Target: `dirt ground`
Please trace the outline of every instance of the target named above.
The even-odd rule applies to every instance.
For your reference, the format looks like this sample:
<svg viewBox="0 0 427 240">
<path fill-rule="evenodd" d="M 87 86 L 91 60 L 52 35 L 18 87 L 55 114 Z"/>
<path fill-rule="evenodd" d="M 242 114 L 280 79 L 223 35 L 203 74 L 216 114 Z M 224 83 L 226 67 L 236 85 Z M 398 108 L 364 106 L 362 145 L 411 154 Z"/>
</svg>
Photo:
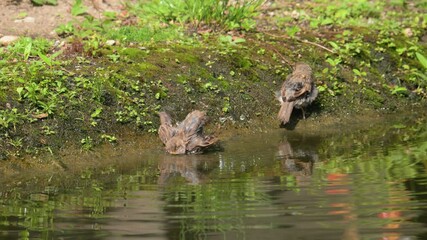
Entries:
<svg viewBox="0 0 427 240">
<path fill-rule="evenodd" d="M 51 38 L 55 38 L 57 36 L 54 30 L 59 25 L 67 22 L 73 19 L 70 11 L 75 0 L 58 0 L 58 5 L 54 6 L 46 5 L 40 6 L 36 6 L 31 3 L 31 0 L 0 0 L 0 37 L 5 36 L 25 36 L 36 37 L 41 36 Z M 84 4 L 87 8 L 88 13 L 95 17 L 99 17 L 102 15 L 102 11 L 120 11 L 122 5 L 120 0 L 83 0 Z"/>
</svg>

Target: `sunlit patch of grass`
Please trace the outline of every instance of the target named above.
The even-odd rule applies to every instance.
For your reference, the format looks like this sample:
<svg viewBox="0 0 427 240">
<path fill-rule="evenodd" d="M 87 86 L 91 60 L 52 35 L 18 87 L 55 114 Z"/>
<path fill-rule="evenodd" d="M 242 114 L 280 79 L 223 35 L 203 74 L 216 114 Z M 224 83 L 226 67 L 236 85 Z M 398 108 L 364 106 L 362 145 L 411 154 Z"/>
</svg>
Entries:
<svg viewBox="0 0 427 240">
<path fill-rule="evenodd" d="M 38 56 L 39 53 L 45 54 L 51 49 L 52 45 L 52 41 L 43 38 L 39 38 L 33 39 L 29 37 L 21 37 L 18 41 L 11 45 L 10 45 L 4 50 L 0 52 L 0 56 L 6 59 L 10 59 L 14 58 L 22 60 L 26 60 L 30 57 Z"/>
<path fill-rule="evenodd" d="M 256 24 L 254 17 L 258 15 L 260 6 L 265 2 L 261 0 L 235 1 L 223 0 L 208 0 L 204 1 L 196 0 L 189 0 L 185 1 L 179 0 L 158 0 L 147 3 L 146 1 L 140 1 L 139 7 L 136 7 L 137 11 L 137 15 L 144 19 L 143 15 L 154 15 L 163 22 L 168 24 L 170 23 L 177 22 L 181 24 L 193 26 L 197 28 L 205 26 L 212 29 L 221 30 L 231 30 L 236 29 L 251 30 L 255 28 Z"/>
<path fill-rule="evenodd" d="M 334 1 L 332 4 L 331 1 L 324 1 L 323 4 L 313 8 L 313 14 L 315 17 L 310 17 L 310 26 L 315 27 L 322 25 L 326 25 L 337 24 L 351 26 L 364 26 L 370 22 L 374 19 L 378 19 L 381 15 L 384 10 L 384 4 L 379 1 L 374 1 L 358 0 L 356 1 Z"/>
<path fill-rule="evenodd" d="M 110 39 L 118 39 L 124 42 L 148 42 L 152 41 L 156 42 L 163 41 L 178 40 L 184 37 L 181 30 L 177 27 L 157 28 L 146 26 L 123 26 L 116 30 L 107 32 L 106 37 Z"/>
</svg>

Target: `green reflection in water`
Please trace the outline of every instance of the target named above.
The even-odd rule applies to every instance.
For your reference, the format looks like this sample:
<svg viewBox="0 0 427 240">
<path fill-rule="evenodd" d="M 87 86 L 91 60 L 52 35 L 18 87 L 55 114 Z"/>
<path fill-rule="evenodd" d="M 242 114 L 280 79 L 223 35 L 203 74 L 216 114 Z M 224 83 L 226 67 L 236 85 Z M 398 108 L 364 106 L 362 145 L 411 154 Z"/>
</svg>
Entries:
<svg viewBox="0 0 427 240">
<path fill-rule="evenodd" d="M 407 122 L 392 125 L 382 124 L 354 131 L 315 133 L 277 131 L 265 135 L 237 137 L 223 144 L 225 151 L 193 156 L 170 156 L 165 154 L 151 153 L 142 154 L 140 159 L 128 168 L 120 169 L 116 166 L 110 166 L 100 170 L 89 169 L 79 175 L 75 181 L 53 185 L 48 183 L 40 186 L 34 184 L 34 191 L 24 191 L 20 188 L 4 189 L 0 192 L 0 238 L 30 238 L 51 239 L 63 236 L 90 239 L 102 238 L 116 234 L 108 225 L 127 225 L 142 219 L 141 227 L 151 220 L 162 233 L 151 233 L 160 238 L 208 238 L 214 233 L 229 239 L 231 235 L 239 238 L 252 236 L 250 231 L 295 228 L 301 223 L 315 226 L 319 229 L 330 229 L 333 234 L 339 229 L 353 233 L 358 231 L 361 235 L 369 229 L 375 238 L 396 232 L 405 232 L 412 237 L 416 232 L 416 216 L 427 209 L 426 201 L 415 197 L 426 193 L 416 191 L 407 184 L 408 180 L 424 179 L 425 184 L 427 160 L 427 131 L 423 119 L 413 119 Z M 135 214 L 132 221 L 118 221 L 116 216 L 121 216 Z M 137 209 L 147 204 L 148 208 L 138 215 Z M 151 202 L 160 202 L 159 207 Z M 318 221 L 318 217 L 329 221 Z M 152 212 L 146 217 L 145 212 Z"/>
</svg>

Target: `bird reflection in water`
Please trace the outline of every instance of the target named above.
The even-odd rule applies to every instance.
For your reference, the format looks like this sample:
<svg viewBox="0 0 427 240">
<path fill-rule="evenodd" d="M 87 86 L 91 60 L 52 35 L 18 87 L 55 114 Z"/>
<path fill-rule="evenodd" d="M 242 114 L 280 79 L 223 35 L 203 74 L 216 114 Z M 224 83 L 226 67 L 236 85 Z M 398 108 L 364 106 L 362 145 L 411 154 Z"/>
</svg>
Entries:
<svg viewBox="0 0 427 240">
<path fill-rule="evenodd" d="M 277 154 L 279 159 L 281 159 L 282 163 L 282 167 L 284 171 L 289 173 L 295 176 L 312 176 L 314 163 L 318 161 L 318 156 L 314 148 L 306 148 L 313 145 L 309 144 L 295 144 L 291 145 L 291 143 L 285 138 L 279 145 Z"/>
<path fill-rule="evenodd" d="M 185 179 L 187 183 L 194 184 L 199 184 L 205 182 L 207 179 L 207 174 L 217 166 L 219 161 L 214 155 L 193 155 L 179 156 L 167 155 L 159 161 L 158 167 L 160 171 L 160 175 L 158 179 L 158 183 L 163 185 L 173 181 L 172 179 L 176 180 L 177 177 L 181 177 Z"/>
<path fill-rule="evenodd" d="M 165 112 L 159 112 L 160 122 L 160 126 L 158 132 L 160 139 L 165 145 L 165 149 L 168 153 L 173 154 L 200 153 L 207 148 L 214 146 L 217 143 L 218 139 L 211 135 L 205 135 L 203 132 L 203 128 L 207 120 L 206 113 L 196 110 L 188 114 L 183 121 L 175 126 L 173 126 L 171 116 Z"/>
</svg>

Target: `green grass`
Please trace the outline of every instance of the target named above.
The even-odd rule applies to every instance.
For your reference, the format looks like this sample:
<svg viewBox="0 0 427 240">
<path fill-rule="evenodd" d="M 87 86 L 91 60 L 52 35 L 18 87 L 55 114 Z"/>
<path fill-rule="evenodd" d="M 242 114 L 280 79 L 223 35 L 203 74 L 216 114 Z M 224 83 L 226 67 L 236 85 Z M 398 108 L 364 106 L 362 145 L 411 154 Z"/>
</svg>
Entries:
<svg viewBox="0 0 427 240">
<path fill-rule="evenodd" d="M 146 26 L 124 26 L 115 31 L 111 31 L 106 33 L 106 38 L 111 39 L 118 39 L 124 42 L 139 42 L 137 43 L 146 42 L 157 42 L 179 40 L 184 38 L 181 30 L 177 27 L 159 28 L 152 27 Z"/>
<path fill-rule="evenodd" d="M 259 0 L 239 1 L 217 0 L 207 0 L 203 1 L 197 0 L 189 0 L 185 1 L 181 0 L 169 0 L 157 1 L 159 0 L 147 3 L 144 1 L 140 1 L 140 5 L 135 8 L 135 13 L 139 16 L 148 15 L 168 24 L 175 22 L 186 25 L 188 24 L 195 28 L 208 27 L 217 30 L 231 30 L 236 29 L 251 30 L 255 28 L 256 24 L 254 17 L 259 14 L 259 8 L 264 1 Z"/>
</svg>

